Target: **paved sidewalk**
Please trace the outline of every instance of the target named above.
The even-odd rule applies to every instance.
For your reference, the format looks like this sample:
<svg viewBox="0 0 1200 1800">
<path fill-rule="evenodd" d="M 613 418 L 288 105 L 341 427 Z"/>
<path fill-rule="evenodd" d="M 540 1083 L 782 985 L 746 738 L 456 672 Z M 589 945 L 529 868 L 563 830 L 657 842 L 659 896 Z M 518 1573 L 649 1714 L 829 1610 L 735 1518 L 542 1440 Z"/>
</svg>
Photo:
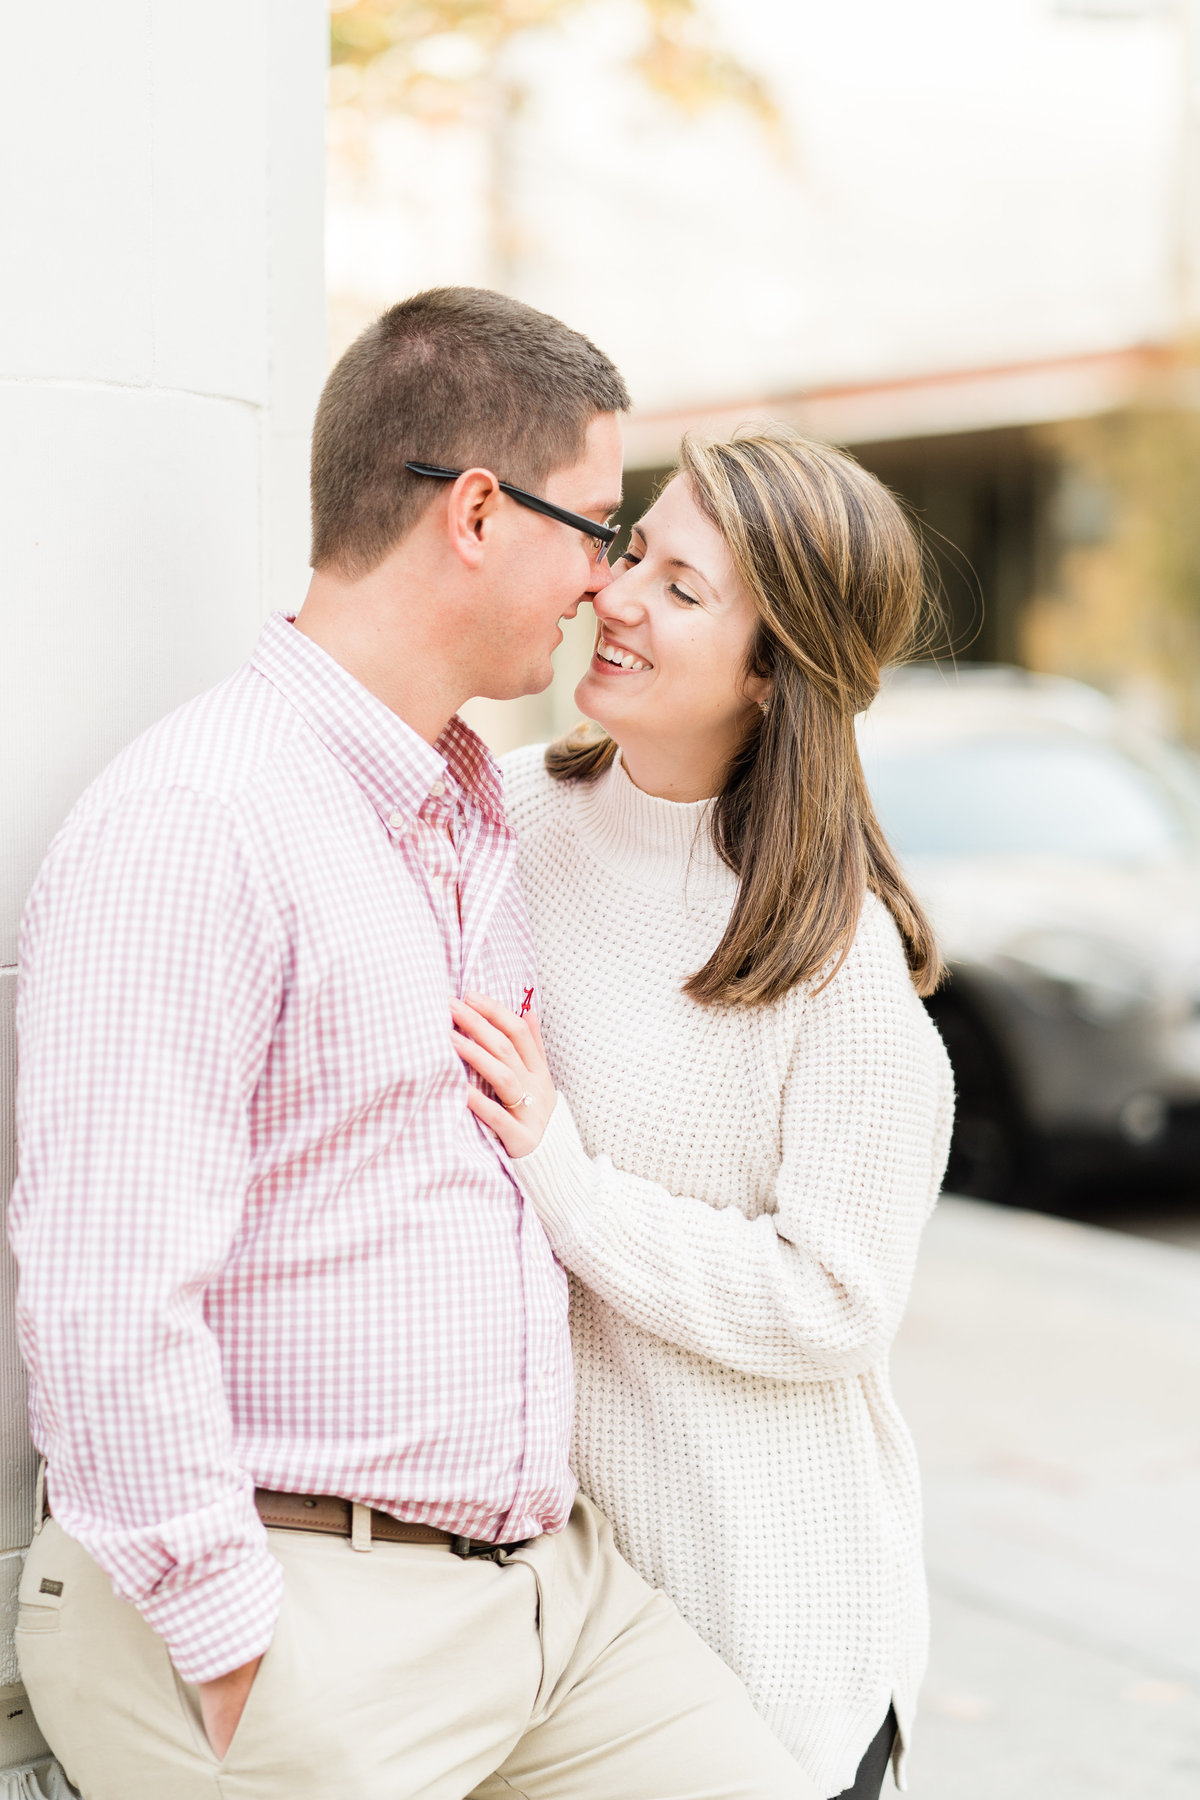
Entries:
<svg viewBox="0 0 1200 1800">
<path fill-rule="evenodd" d="M 1196 1800 L 1200 1793 L 1200 1253 L 975 1202 L 945 1200 L 930 1227 L 895 1363 L 896 1388 L 921 1454 L 926 1494 L 928 1558 L 934 1597 L 934 1641 L 908 1781 L 913 1800 Z"/>
</svg>

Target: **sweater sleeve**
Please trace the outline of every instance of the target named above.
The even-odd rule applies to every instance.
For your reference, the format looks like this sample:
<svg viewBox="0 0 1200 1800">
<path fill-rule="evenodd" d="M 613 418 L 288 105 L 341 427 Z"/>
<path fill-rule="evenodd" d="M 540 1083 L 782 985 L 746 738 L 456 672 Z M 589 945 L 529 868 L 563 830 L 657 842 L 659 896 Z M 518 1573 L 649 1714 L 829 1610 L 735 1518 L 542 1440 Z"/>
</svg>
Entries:
<svg viewBox="0 0 1200 1800">
<path fill-rule="evenodd" d="M 720 1208 L 617 1169 L 606 1155 L 588 1156 L 562 1095 L 540 1146 L 512 1166 L 564 1265 L 612 1307 L 646 1332 L 740 1373 L 794 1381 L 826 1381 L 866 1371 L 885 1355 L 906 1304 L 920 1233 L 938 1191 L 948 1148 L 953 1099 L 948 1061 L 929 1019 L 914 995 L 891 920 L 864 921 L 846 962 L 830 985 L 799 1004 L 795 1039 L 782 1095 L 781 1146 L 772 1209 L 750 1219 L 734 1206 Z"/>
</svg>

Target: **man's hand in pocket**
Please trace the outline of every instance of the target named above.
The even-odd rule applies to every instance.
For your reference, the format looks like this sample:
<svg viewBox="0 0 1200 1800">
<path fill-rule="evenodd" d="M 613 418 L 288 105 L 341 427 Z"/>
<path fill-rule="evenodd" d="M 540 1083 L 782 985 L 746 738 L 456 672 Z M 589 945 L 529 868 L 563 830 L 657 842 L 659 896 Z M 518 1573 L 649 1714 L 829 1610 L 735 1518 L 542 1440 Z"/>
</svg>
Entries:
<svg viewBox="0 0 1200 1800">
<path fill-rule="evenodd" d="M 262 1660 L 261 1656 L 210 1681 L 197 1684 L 202 1722 L 211 1747 L 218 1760 L 223 1759 L 233 1738 Z"/>
</svg>

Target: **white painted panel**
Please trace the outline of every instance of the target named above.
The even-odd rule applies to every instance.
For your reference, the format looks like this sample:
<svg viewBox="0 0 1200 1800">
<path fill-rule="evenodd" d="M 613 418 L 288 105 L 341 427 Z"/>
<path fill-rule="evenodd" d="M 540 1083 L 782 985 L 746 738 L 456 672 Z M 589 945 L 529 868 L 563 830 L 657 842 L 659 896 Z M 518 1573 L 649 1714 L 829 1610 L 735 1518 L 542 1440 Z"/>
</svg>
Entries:
<svg viewBox="0 0 1200 1800">
<path fill-rule="evenodd" d="M 150 212 L 152 185 L 148 59 L 151 0 L 118 5 L 12 6 L 5 8 L 0 77 L 0 216 L 3 226 L 0 290 L 0 372 L 11 375 L 148 383 L 152 365 Z"/>
<path fill-rule="evenodd" d="M 14 1312 L 16 1269 L 5 1231 L 0 1248 L 0 1552 L 24 1547 L 32 1536 L 33 1516 L 32 1490 L 36 1467 L 27 1425 L 27 1384 L 17 1345 Z M 15 1133 L 13 1111 L 15 1076 L 14 1013 L 16 982 L 14 969 L 0 969 L 0 1205 L 6 1221 L 7 1204 L 15 1176 Z"/>
<path fill-rule="evenodd" d="M 294 614 L 303 601 L 310 576 L 309 435 L 271 433 L 266 446 L 266 468 L 264 474 L 266 557 L 263 610 L 281 609 Z"/>
<path fill-rule="evenodd" d="M 313 120 L 324 118 L 329 32 L 328 0 L 269 0 L 266 92 L 270 158 L 269 231 L 270 408 L 273 432 L 303 439 L 306 453 L 315 407 L 328 368 L 324 296 L 325 133 L 313 130 Z M 300 535 L 307 541 L 307 469 L 303 481 L 304 528 Z"/>
<path fill-rule="evenodd" d="M 312 420 L 327 369 L 323 225 L 325 174 L 324 135 L 312 132 L 311 119 L 324 114 L 329 27 L 326 0 L 267 0 L 269 48 L 266 93 L 270 146 L 268 309 L 269 323 L 269 433 L 265 447 L 265 531 L 264 608 L 296 609 L 302 600 L 309 576 L 309 457 Z"/>
<path fill-rule="evenodd" d="M 155 384 L 265 403 L 268 377 L 266 282 L 269 249 L 267 232 L 268 124 L 263 92 L 266 45 L 265 7 L 240 0 L 207 0 L 204 6 L 158 5 L 154 12 L 152 81 L 155 127 L 154 253 Z"/>
<path fill-rule="evenodd" d="M 5 652 L 0 685 L 0 768 L 20 773 L 0 790 L 0 963 L 15 961 L 16 917 L 48 841 L 79 792 L 116 750 L 162 713 L 229 673 L 252 647 L 260 614 L 260 421 L 255 410 L 237 403 L 116 391 L 15 387 L 2 393 L 0 451 L 0 601 Z"/>
</svg>

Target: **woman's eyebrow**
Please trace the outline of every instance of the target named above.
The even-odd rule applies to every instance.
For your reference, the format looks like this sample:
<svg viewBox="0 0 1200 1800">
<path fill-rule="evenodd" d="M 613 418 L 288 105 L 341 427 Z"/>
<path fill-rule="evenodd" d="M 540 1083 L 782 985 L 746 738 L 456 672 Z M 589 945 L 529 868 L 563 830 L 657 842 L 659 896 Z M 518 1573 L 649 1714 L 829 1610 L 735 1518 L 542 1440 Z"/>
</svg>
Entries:
<svg viewBox="0 0 1200 1800">
<path fill-rule="evenodd" d="M 672 557 L 664 559 L 668 567 L 675 569 L 686 571 L 696 576 L 715 593 L 717 591 L 713 583 L 702 570 L 682 559 Z M 634 524 L 631 528 L 631 535 L 636 535 L 641 538 L 643 542 L 648 544 L 647 534 L 641 524 Z"/>
<path fill-rule="evenodd" d="M 714 585 L 704 572 L 694 565 L 677 558 L 666 558 L 668 567 L 688 572 L 694 575 L 706 585 L 715 592 Z"/>
</svg>

